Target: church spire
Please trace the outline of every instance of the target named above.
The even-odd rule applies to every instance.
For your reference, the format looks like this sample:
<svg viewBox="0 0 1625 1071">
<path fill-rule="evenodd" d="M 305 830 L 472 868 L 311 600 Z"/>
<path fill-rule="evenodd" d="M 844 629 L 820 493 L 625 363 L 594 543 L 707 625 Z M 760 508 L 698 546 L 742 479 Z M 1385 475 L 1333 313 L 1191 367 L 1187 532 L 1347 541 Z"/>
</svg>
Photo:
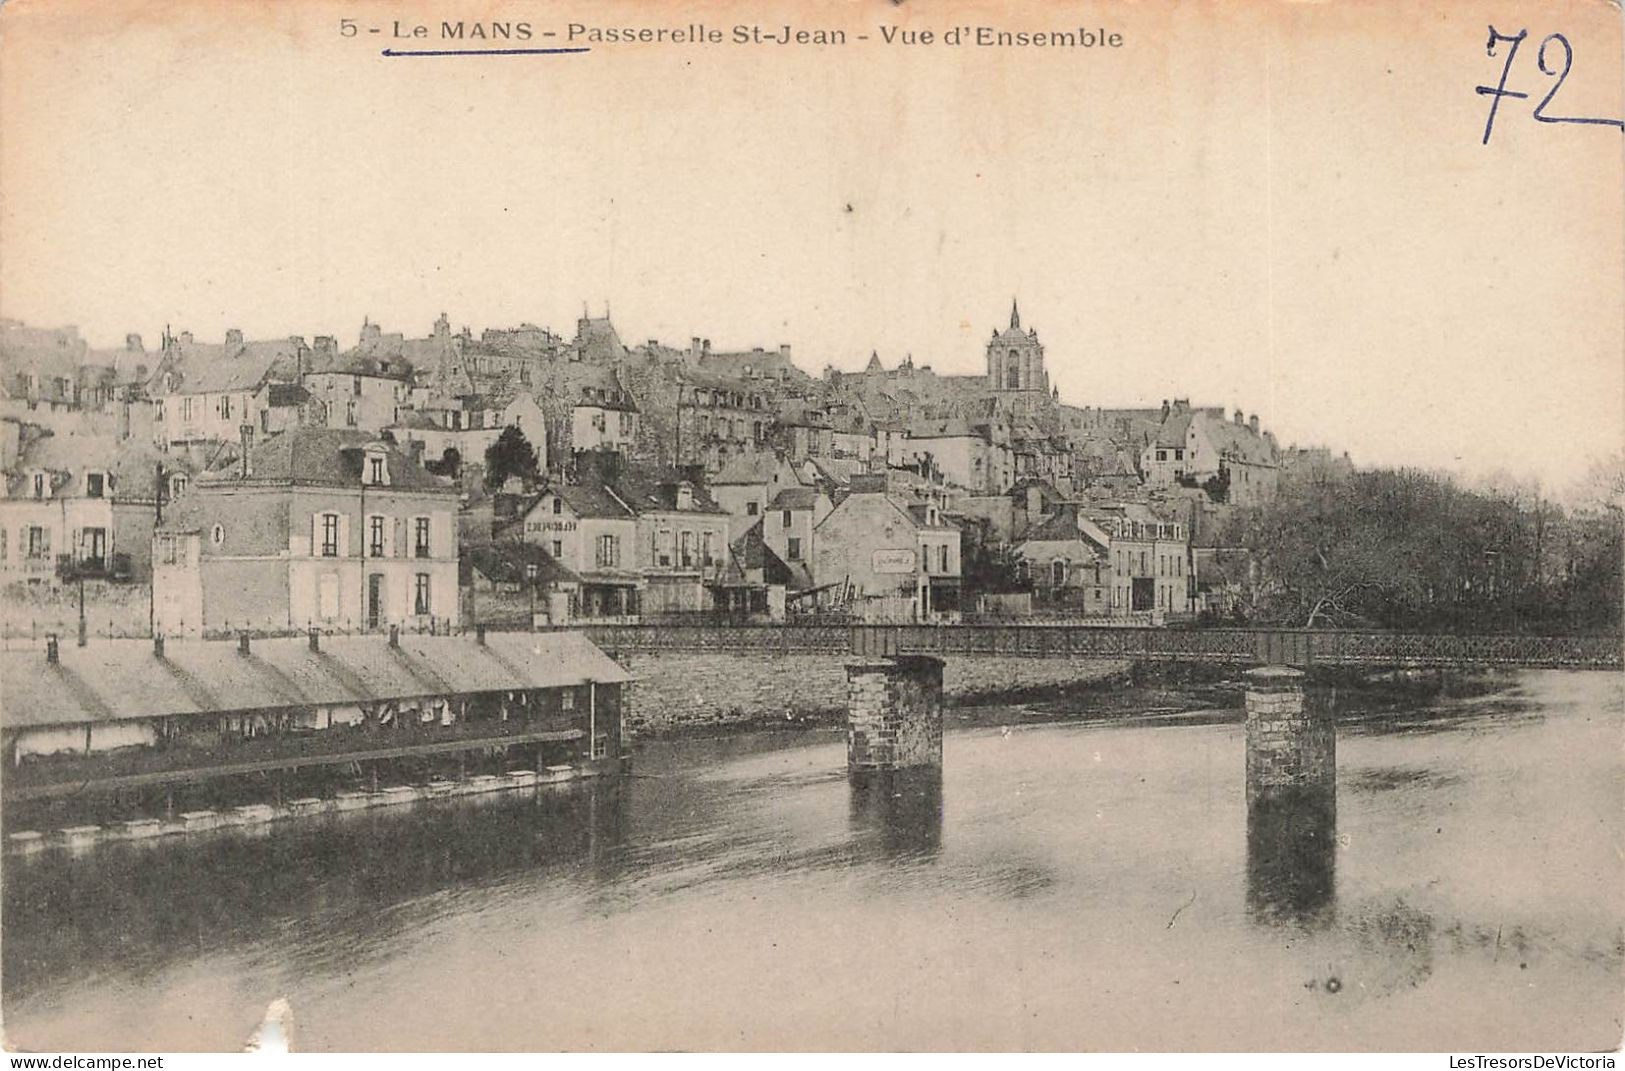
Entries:
<svg viewBox="0 0 1625 1071">
<path fill-rule="evenodd" d="M 1010 320 L 1010 330 L 1015 331 L 1020 329 L 1020 321 L 1019 312 L 1016 299 L 1012 298 L 1012 308 Z"/>
</svg>

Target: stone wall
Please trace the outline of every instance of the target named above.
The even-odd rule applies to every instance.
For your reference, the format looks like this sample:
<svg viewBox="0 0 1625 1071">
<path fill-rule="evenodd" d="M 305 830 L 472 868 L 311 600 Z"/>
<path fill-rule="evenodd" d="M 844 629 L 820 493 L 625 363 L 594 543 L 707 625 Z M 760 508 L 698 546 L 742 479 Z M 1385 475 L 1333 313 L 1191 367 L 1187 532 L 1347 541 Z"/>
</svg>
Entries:
<svg viewBox="0 0 1625 1071">
<path fill-rule="evenodd" d="M 845 654 L 733 654 L 688 652 L 620 653 L 618 661 L 639 679 L 627 725 L 633 732 L 659 733 L 689 728 L 815 720 L 844 725 L 847 701 L 847 664 L 856 660 Z M 994 700 L 1033 690 L 1090 682 L 1125 670 L 1128 663 L 1103 660 L 1074 660 L 986 656 L 956 656 L 946 659 L 943 696 L 949 705 Z"/>
</svg>

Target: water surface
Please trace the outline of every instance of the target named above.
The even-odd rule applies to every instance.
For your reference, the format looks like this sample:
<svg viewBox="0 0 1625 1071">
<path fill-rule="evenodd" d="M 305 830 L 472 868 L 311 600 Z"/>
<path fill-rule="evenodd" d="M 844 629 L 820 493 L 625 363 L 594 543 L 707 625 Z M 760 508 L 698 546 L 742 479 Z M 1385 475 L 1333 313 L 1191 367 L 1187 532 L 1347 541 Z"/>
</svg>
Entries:
<svg viewBox="0 0 1625 1071">
<path fill-rule="evenodd" d="M 775 734 L 653 745 L 639 752 L 637 776 L 624 784 L 355 815 L 184 844 L 104 846 L 87 855 L 8 862 L 4 878 L 4 1015 L 11 1044 L 35 1050 L 238 1048 L 275 997 L 291 1001 L 296 1047 L 311 1049 L 1417 1049 L 1471 1051 L 1611 1048 L 1619 1044 L 1625 963 L 1621 680 L 1617 674 L 1527 673 L 1505 693 L 1348 722 L 1340 733 L 1336 816 L 1276 824 L 1247 817 L 1239 713 L 1217 722 L 1017 725 L 950 731 L 941 783 L 850 788 L 838 734 Z"/>
</svg>

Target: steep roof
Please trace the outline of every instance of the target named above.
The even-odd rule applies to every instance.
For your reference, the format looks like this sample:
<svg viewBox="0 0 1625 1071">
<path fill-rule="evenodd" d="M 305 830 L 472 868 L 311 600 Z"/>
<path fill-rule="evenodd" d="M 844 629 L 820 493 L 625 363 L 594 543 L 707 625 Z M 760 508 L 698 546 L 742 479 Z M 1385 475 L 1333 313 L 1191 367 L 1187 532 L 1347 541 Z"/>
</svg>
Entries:
<svg viewBox="0 0 1625 1071">
<path fill-rule="evenodd" d="M 548 490 L 563 500 L 578 517 L 628 519 L 634 516 L 625 503 L 600 484 L 592 483 L 556 485 Z"/>
<path fill-rule="evenodd" d="M 1274 448 L 1259 434 L 1254 432 L 1249 425 L 1225 420 L 1221 417 L 1205 416 L 1201 427 L 1221 457 L 1256 465 L 1273 465 L 1277 463 Z"/>
<path fill-rule="evenodd" d="M 254 391 L 269 380 L 291 381 L 296 378 L 302 346 L 292 339 L 276 339 L 225 345 L 174 340 L 166 349 L 153 385 L 158 393 L 188 394 Z"/>
<path fill-rule="evenodd" d="M 1080 527 L 1078 509 L 1074 504 L 1062 502 L 1054 512 L 1036 521 L 1017 537 L 1019 542 L 1050 541 L 1081 541 L 1093 544 L 1094 540 L 1088 538 Z"/>
<path fill-rule="evenodd" d="M 515 540 L 463 546 L 461 553 L 470 568 L 496 583 L 520 583 L 528 581 L 527 566 L 537 566 L 537 584 L 578 582 L 580 577 L 537 544 Z"/>
<path fill-rule="evenodd" d="M 456 495 L 457 489 L 450 480 L 431 474 L 397 446 L 368 433 L 352 429 L 295 427 L 254 443 L 249 450 L 249 474 L 245 480 L 237 463 L 222 461 L 222 466 L 199 477 L 198 487 L 246 484 L 284 483 L 300 486 L 334 486 L 350 488 L 360 486 L 365 451 L 373 448 L 385 453 L 389 474 L 389 491 L 424 491 Z"/>
<path fill-rule="evenodd" d="M 379 349 L 365 350 L 358 347 L 351 350 L 315 359 L 307 370 L 312 374 L 328 374 L 355 375 L 391 379 L 409 382 L 413 379 L 413 368 L 410 361 L 398 353 L 392 353 Z"/>
<path fill-rule="evenodd" d="M 810 510 L 815 508 L 820 493 L 817 489 L 809 487 L 793 487 L 780 490 L 767 507 L 772 510 Z"/>
<path fill-rule="evenodd" d="M 684 481 L 682 476 L 674 471 L 635 466 L 624 472 L 613 484 L 613 491 L 634 510 L 640 512 L 656 511 L 667 512 L 678 511 L 677 498 L 678 484 Z M 683 512 L 706 513 L 727 513 L 715 501 L 702 483 L 687 480 L 692 488 L 692 506 Z"/>
<path fill-rule="evenodd" d="M 773 453 L 753 451 L 735 454 L 725 462 L 718 473 L 709 480 L 712 485 L 752 485 L 772 482 L 783 462 Z"/>
<path fill-rule="evenodd" d="M 147 640 L 113 640 L 82 647 L 61 644 L 58 664 L 49 663 L 40 648 L 0 651 L 0 669 L 6 684 L 6 727 L 15 728 L 344 703 L 628 681 L 631 677 L 580 633 L 489 633 L 483 646 L 470 636 L 400 635 L 398 647 L 391 647 L 383 637 L 323 636 L 319 651 L 311 651 L 306 637 L 255 639 L 244 657 L 234 641 L 170 640 L 161 659 Z"/>
</svg>

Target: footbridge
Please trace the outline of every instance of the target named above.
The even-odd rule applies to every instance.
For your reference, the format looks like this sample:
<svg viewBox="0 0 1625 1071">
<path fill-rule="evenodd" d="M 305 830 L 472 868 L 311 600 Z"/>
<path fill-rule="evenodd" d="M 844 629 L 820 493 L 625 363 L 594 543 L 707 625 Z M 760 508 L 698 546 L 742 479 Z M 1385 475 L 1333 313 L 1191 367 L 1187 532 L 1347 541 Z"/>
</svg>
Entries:
<svg viewBox="0 0 1625 1071">
<path fill-rule="evenodd" d="M 1315 666 L 1383 669 L 1472 667 L 1622 669 L 1622 640 L 1612 635 L 1449 634 L 1412 632 L 1225 628 L 1195 629 L 1073 624 L 854 625 L 830 624 L 737 625 L 663 624 L 582 626 L 594 642 L 607 651 L 699 651 L 747 654 L 830 654 L 864 658 L 910 656 L 985 656 L 1122 660 L 1248 666 L 1279 665 L 1306 668 Z"/>
</svg>

